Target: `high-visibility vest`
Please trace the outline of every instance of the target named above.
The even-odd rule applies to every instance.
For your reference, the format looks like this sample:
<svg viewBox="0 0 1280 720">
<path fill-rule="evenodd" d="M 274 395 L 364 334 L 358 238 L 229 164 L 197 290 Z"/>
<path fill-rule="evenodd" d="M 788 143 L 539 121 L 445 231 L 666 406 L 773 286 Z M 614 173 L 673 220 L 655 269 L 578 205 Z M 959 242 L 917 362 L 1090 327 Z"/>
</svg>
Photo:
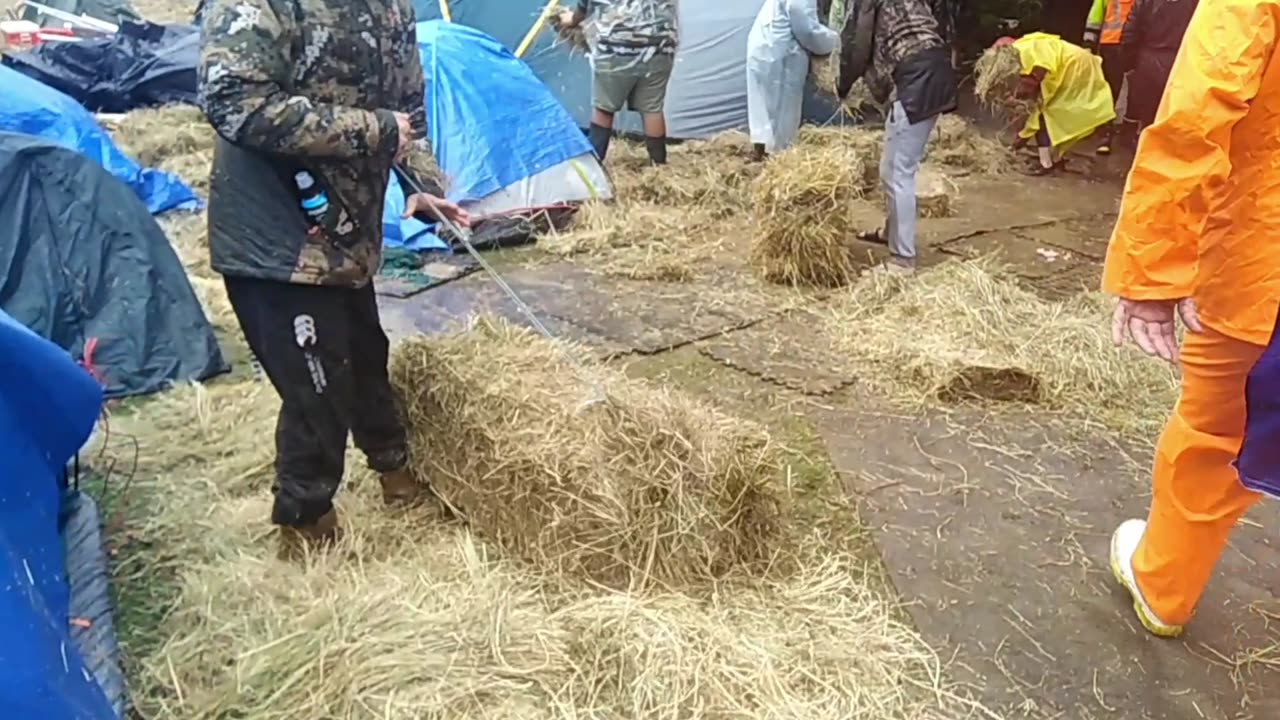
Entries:
<svg viewBox="0 0 1280 720">
<path fill-rule="evenodd" d="M 1100 44 L 1119 44 L 1122 39 L 1123 29 L 1132 8 L 1133 0 L 1107 0 L 1105 18 L 1102 24 L 1099 39 Z"/>
</svg>

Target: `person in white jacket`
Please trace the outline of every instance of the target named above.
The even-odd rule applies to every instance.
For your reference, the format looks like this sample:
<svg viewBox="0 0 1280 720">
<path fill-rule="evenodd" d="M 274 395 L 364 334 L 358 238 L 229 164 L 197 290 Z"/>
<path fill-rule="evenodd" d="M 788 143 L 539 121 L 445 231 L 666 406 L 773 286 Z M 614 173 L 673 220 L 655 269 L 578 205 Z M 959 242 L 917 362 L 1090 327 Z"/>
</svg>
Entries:
<svg viewBox="0 0 1280 720">
<path fill-rule="evenodd" d="M 819 18 L 817 0 L 765 0 L 751 30 L 748 41 L 747 66 L 748 119 L 755 159 L 763 159 L 766 154 L 784 150 L 795 141 L 800 126 L 805 85 L 812 56 L 828 56 L 837 50 L 839 34 L 823 25 Z"/>
</svg>

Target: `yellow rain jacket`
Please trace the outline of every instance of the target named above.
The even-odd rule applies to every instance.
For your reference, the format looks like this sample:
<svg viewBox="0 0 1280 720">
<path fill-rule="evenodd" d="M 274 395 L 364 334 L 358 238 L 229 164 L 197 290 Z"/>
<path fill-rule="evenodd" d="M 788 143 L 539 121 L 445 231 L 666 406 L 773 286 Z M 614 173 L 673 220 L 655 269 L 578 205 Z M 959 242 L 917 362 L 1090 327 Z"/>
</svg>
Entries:
<svg viewBox="0 0 1280 720">
<path fill-rule="evenodd" d="M 1065 41 L 1055 35 L 1037 32 L 1026 35 L 1011 44 L 1020 54 L 1023 75 L 1030 74 L 1037 66 L 1048 71 L 1042 82 L 1039 112 L 1030 115 L 1020 135 L 1026 138 L 1033 137 L 1040 127 L 1039 114 L 1043 115 L 1055 152 L 1062 154 L 1102 126 L 1115 120 L 1115 112 L 1110 90 L 1102 71 L 1101 59 L 1088 51 Z"/>
<path fill-rule="evenodd" d="M 1280 53 L 1275 53 L 1280 17 L 1280 0 L 1202 0 L 1189 26 L 1173 68 L 1155 123 L 1143 132 L 1125 190 L 1120 215 L 1109 247 L 1103 286 L 1108 293 L 1134 300 L 1196 298 L 1204 324 L 1226 336 L 1257 345 L 1266 345 L 1274 328 L 1280 296 Z"/>
</svg>

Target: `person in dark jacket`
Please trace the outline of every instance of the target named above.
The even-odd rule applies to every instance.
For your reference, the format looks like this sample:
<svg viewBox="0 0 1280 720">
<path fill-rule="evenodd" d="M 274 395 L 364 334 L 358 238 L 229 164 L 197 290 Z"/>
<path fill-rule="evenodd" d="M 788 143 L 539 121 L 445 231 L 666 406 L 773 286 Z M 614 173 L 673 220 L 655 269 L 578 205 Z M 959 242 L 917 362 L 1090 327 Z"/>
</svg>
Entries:
<svg viewBox="0 0 1280 720">
<path fill-rule="evenodd" d="M 246 339 L 282 399 L 277 426 L 273 522 L 281 527 L 282 552 L 291 555 L 307 546 L 332 542 L 339 534 L 333 499 L 344 473 L 344 458 L 349 432 L 382 480 L 383 497 L 389 503 L 412 501 L 421 487 L 407 469 L 406 439 L 387 374 L 388 340 L 380 324 L 372 281 L 381 261 L 383 202 L 393 165 L 436 195 L 411 194 L 407 210 L 469 223 L 467 212 L 441 199 L 430 153 L 413 140 L 425 134 L 424 85 L 410 0 L 386 0 L 353 6 L 341 0 L 209 0 L 203 5 L 202 50 L 198 73 L 200 106 L 217 133 L 208 206 L 211 265 L 223 275 L 227 293 Z"/>
<path fill-rule="evenodd" d="M 1186 31 L 1198 4 L 1198 0 L 1136 0 L 1125 25 L 1121 43 L 1121 55 L 1125 72 L 1130 73 L 1129 93 L 1127 99 L 1126 120 L 1137 123 L 1139 131 L 1154 122 L 1171 70 Z"/>
<path fill-rule="evenodd" d="M 949 51 L 941 36 L 927 0 L 847 0 L 837 90 L 843 100 L 857 80 L 864 77 L 875 102 L 888 107 L 880 173 L 887 206 L 887 217 L 883 232 L 876 238 L 889 246 L 891 259 L 874 271 L 910 275 L 916 266 L 916 224 L 917 218 L 916 175 L 938 116 L 957 108 L 957 85 Z"/>
</svg>

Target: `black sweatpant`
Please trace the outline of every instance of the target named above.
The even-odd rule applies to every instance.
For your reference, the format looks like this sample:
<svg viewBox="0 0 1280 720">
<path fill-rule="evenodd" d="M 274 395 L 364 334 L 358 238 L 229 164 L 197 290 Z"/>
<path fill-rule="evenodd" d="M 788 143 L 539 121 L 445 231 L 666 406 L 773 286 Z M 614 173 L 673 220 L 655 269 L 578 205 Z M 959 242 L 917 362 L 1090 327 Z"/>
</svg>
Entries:
<svg viewBox="0 0 1280 720">
<path fill-rule="evenodd" d="M 387 472 L 403 468 L 407 457 L 405 435 L 387 373 L 389 343 L 380 323 L 372 282 L 360 289 L 293 284 L 259 279 L 225 277 L 229 299 L 248 342 L 283 401 L 275 433 L 276 453 L 272 523 L 297 527 L 312 524 L 332 508 L 332 500 L 342 480 L 348 431 L 374 471 Z"/>
</svg>

